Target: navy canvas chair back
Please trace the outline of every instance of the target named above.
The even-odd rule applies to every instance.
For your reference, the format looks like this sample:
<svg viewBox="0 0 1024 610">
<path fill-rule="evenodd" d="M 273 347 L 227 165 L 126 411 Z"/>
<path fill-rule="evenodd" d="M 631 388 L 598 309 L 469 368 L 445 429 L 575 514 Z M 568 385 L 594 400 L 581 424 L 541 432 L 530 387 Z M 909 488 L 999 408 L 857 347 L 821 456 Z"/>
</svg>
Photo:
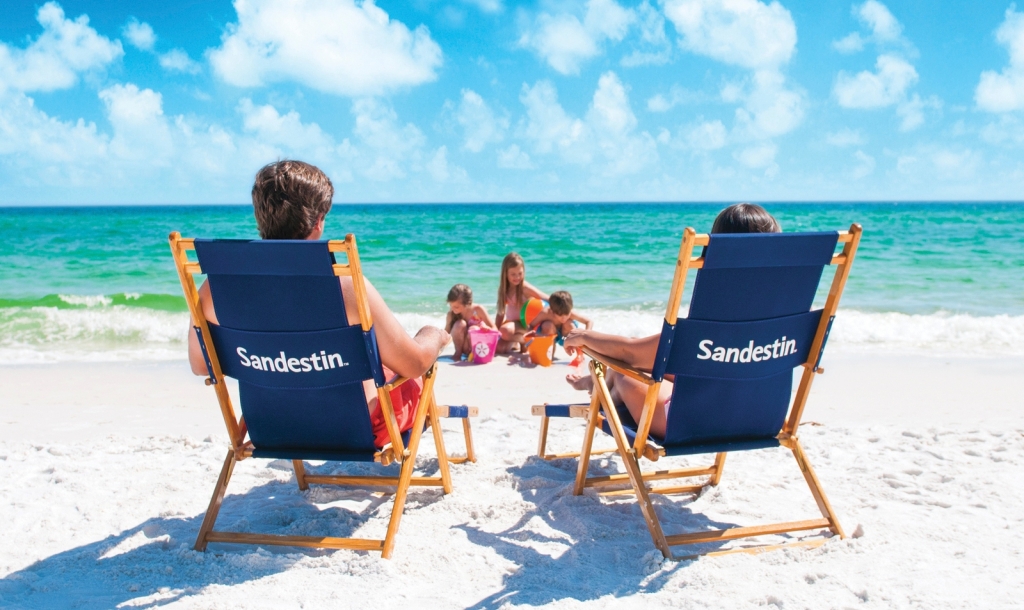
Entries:
<svg viewBox="0 0 1024 610">
<path fill-rule="evenodd" d="M 241 408 L 254 449 L 252 456 L 297 459 L 373 461 L 376 448 L 362 381 L 372 379 L 379 388 L 385 383 L 373 331 L 364 332 L 360 326 L 348 324 L 340 283 L 333 270 L 334 258 L 326 241 L 195 240 L 195 249 L 201 267 L 207 276 L 219 325 L 210 324 L 211 336 L 223 374 L 238 380 Z"/>
<path fill-rule="evenodd" d="M 810 310 L 825 266 L 830 265 L 838 239 L 838 232 L 788 234 L 712 234 L 705 251 L 703 267 L 697 271 L 688 317 L 672 325 L 665 323 L 652 376 L 658 382 L 667 374 L 674 375 L 674 387 L 669 409 L 665 437 L 658 439 L 669 455 L 719 452 L 775 446 L 789 408 L 794 368 L 807 362 L 822 312 Z"/>
</svg>

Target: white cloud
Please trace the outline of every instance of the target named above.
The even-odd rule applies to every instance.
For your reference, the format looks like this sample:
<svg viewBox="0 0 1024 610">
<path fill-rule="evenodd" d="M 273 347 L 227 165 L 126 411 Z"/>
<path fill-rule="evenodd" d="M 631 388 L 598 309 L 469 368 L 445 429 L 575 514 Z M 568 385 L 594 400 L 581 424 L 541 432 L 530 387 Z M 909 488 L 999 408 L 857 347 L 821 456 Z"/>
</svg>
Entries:
<svg viewBox="0 0 1024 610">
<path fill-rule="evenodd" d="M 846 53 L 847 54 L 862 51 L 865 45 L 865 41 L 858 32 L 853 32 L 843 38 L 832 43 L 833 48 L 842 53 Z"/>
<path fill-rule="evenodd" d="M 991 112 L 1001 113 L 1024 109 L 1024 14 L 1016 11 L 1012 4 L 1006 11 L 1004 21 L 996 31 L 996 40 L 1008 50 L 1010 56 L 1009 65 L 999 73 L 989 70 L 982 72 L 975 93 L 975 102 L 980 109 Z"/>
<path fill-rule="evenodd" d="M 858 149 L 854 154 L 854 157 L 857 162 L 851 173 L 854 179 L 859 180 L 871 175 L 874 171 L 876 164 L 875 158 Z"/>
<path fill-rule="evenodd" d="M 436 182 L 443 183 L 453 181 L 460 182 L 464 182 L 468 179 L 466 173 L 463 168 L 450 164 L 447 158 L 447 147 L 442 144 L 434 153 L 426 163 L 425 168 L 429 174 Z"/>
<path fill-rule="evenodd" d="M 66 18 L 63 10 L 56 2 L 47 2 L 38 11 L 36 17 L 44 32 L 24 49 L 10 47 L 0 42 L 0 90 L 7 88 L 24 92 L 66 89 L 75 85 L 79 74 L 104 67 L 118 59 L 124 54 L 120 41 L 112 41 L 100 35 L 90 26 L 88 17 L 84 15 L 72 21 Z"/>
<path fill-rule="evenodd" d="M 789 11 L 776 1 L 767 4 L 754 0 L 666 0 L 665 13 L 682 37 L 680 44 L 686 50 L 729 64 L 752 69 L 775 68 L 788 62 L 795 51 L 797 37 L 795 24 Z"/>
<path fill-rule="evenodd" d="M 533 169 L 534 167 L 529 155 L 520 149 L 519 145 L 513 144 L 507 148 L 498 152 L 498 166 L 502 168 L 523 170 L 528 169 Z"/>
<path fill-rule="evenodd" d="M 6 160 L 25 165 L 23 170 L 60 176 L 75 184 L 80 183 L 88 172 L 84 165 L 91 165 L 90 161 L 104 156 L 110 141 L 106 135 L 99 132 L 95 123 L 79 120 L 75 122 L 66 122 L 50 116 L 35 107 L 34 100 L 21 93 L 5 93 L 0 90 L 0 155 L 6 156 Z M 20 171 L 22 179 L 29 174 Z"/>
<path fill-rule="evenodd" d="M 777 153 L 777 146 L 770 142 L 763 142 L 740 150 L 734 157 L 742 164 L 747 167 L 753 169 L 766 169 L 766 174 L 770 176 L 777 172 L 777 166 L 775 163 L 775 157 Z"/>
<path fill-rule="evenodd" d="M 652 112 L 665 112 L 679 105 L 695 103 L 706 103 L 712 101 L 709 96 L 701 92 L 690 91 L 678 85 L 673 85 L 667 94 L 656 94 L 647 100 L 647 109 Z"/>
<path fill-rule="evenodd" d="M 166 70 L 174 72 L 182 72 L 196 74 L 201 71 L 199 64 L 191 59 L 187 53 L 181 49 L 173 49 L 159 56 L 159 64 Z"/>
<path fill-rule="evenodd" d="M 633 11 L 625 9 L 613 0 L 588 0 L 582 22 L 577 15 L 566 12 L 555 14 L 542 12 L 527 26 L 520 36 L 519 45 L 531 50 L 562 74 L 577 74 L 583 62 L 601 53 L 600 45 L 606 40 L 619 41 L 624 38 L 636 17 Z"/>
<path fill-rule="evenodd" d="M 139 50 L 148 51 L 152 50 L 156 41 L 156 36 L 152 27 L 148 23 L 140 22 L 132 16 L 122 29 L 122 33 L 130 44 Z"/>
<path fill-rule="evenodd" d="M 934 110 L 938 110 L 942 108 L 942 103 L 936 96 L 931 96 L 926 99 L 922 99 L 917 93 L 897 105 L 897 114 L 901 119 L 900 130 L 905 132 L 914 130 L 924 124 L 925 119 L 924 112 L 926 108 Z"/>
<path fill-rule="evenodd" d="M 150 89 L 140 89 L 134 84 L 112 86 L 100 91 L 98 95 L 106 106 L 108 118 L 114 128 L 114 136 L 111 141 L 111 151 L 122 159 L 153 165 L 163 165 L 167 163 L 174 149 L 170 129 L 162 108 L 162 95 Z"/>
<path fill-rule="evenodd" d="M 488 144 L 501 142 L 509 126 L 508 119 L 504 117 L 498 117 L 478 93 L 468 89 L 463 89 L 461 93 L 462 97 L 455 113 L 455 119 L 462 128 L 464 133 L 464 148 L 472 152 L 481 152 Z"/>
<path fill-rule="evenodd" d="M 625 67 L 634 67 L 646 65 L 662 65 L 668 62 L 671 57 L 672 48 L 665 31 L 665 20 L 661 12 L 644 0 L 635 10 L 636 19 L 640 30 L 640 43 L 637 48 L 620 60 L 620 64 Z"/>
<path fill-rule="evenodd" d="M 833 48 L 842 53 L 853 53 L 861 51 L 869 41 L 882 46 L 897 44 L 912 51 L 912 45 L 902 37 L 903 27 L 885 5 L 875 0 L 868 0 L 862 4 L 853 6 L 852 13 L 869 31 L 866 37 L 857 32 L 851 33 L 845 37 L 832 43 Z"/>
<path fill-rule="evenodd" d="M 759 139 L 776 137 L 790 132 L 799 125 L 803 117 L 803 99 L 801 94 L 786 88 L 785 78 L 779 73 L 770 70 L 756 71 L 752 78 L 753 85 L 745 98 L 744 107 L 736 110 L 737 127 L 751 136 Z"/>
<path fill-rule="evenodd" d="M 392 108 L 373 98 L 364 98 L 353 101 L 352 111 L 356 121 L 353 132 L 368 149 L 369 165 L 363 171 L 364 175 L 376 181 L 387 181 L 406 177 L 405 162 L 418 159 L 426 140 L 422 132 L 412 123 L 401 125 L 395 112 Z"/>
<path fill-rule="evenodd" d="M 526 140 L 530 141 L 536 154 L 558 154 L 564 161 L 575 164 L 593 164 L 593 170 L 601 175 L 618 175 L 638 172 L 657 160 L 656 142 L 647 132 L 636 133 L 637 120 L 630 106 L 625 87 L 613 72 L 606 72 L 600 78 L 589 109 L 584 118 L 574 118 L 559 104 L 554 86 L 550 82 L 542 81 L 531 87 L 524 85 L 520 99 L 526 108 L 527 116 L 521 131 Z"/>
<path fill-rule="evenodd" d="M 297 0 L 287 4 L 266 0 L 234 0 L 239 23 L 229 25 L 219 48 L 207 52 L 215 73 L 228 84 L 244 87 L 254 87 L 281 81 L 296 81 L 317 90 L 348 96 L 376 95 L 398 88 L 416 85 L 436 80 L 436 69 L 442 64 L 442 52 L 424 25 L 411 30 L 399 21 L 393 20 L 371 0 L 366 0 L 359 5 L 353 0 Z"/>
<path fill-rule="evenodd" d="M 904 99 L 908 88 L 918 80 L 918 74 L 912 65 L 905 60 L 895 55 L 883 54 L 876 60 L 876 72 L 863 71 L 852 77 L 841 70 L 832 91 L 841 107 L 866 109 L 886 107 L 897 103 Z"/>
<path fill-rule="evenodd" d="M 721 90 L 721 101 L 741 105 L 736 109 L 732 140 L 749 145 L 735 156 L 744 165 L 754 168 L 769 168 L 769 173 L 776 171 L 773 160 L 777 147 L 768 140 L 792 131 L 803 119 L 805 102 L 803 93 L 787 85 L 782 70 L 795 53 L 797 40 L 796 27 L 791 14 L 777 1 L 766 3 L 755 0 L 666 0 L 665 13 L 681 37 L 679 44 L 683 49 L 721 62 L 750 70 L 749 78 L 741 82 L 726 83 Z M 671 107 L 676 100 L 656 99 L 649 106 L 652 110 Z"/>
<path fill-rule="evenodd" d="M 837 147 L 859 146 L 864 144 L 866 140 L 860 131 L 847 128 L 842 128 L 837 131 L 826 134 L 826 142 L 830 145 Z"/>
<path fill-rule="evenodd" d="M 504 9 L 502 0 L 463 0 L 464 2 L 475 6 L 480 10 L 486 13 L 501 13 Z"/>
<path fill-rule="evenodd" d="M 292 152 L 326 148 L 334 144 L 316 123 L 303 123 L 299 114 L 293 110 L 282 116 L 276 108 L 270 105 L 255 106 L 249 98 L 243 98 L 236 108 L 242 116 L 244 130 L 253 134 L 260 140 L 268 144 L 282 147 Z"/>
<path fill-rule="evenodd" d="M 728 135 L 725 125 L 719 120 L 712 121 L 704 121 L 689 129 L 686 135 L 686 143 L 692 149 L 700 151 L 707 151 L 716 150 L 722 148 L 726 145 Z"/>
<path fill-rule="evenodd" d="M 866 25 L 870 28 L 874 38 L 881 41 L 895 41 L 900 39 L 902 32 L 902 26 L 885 5 L 875 0 L 868 0 L 861 5 L 854 7 L 854 14 Z"/>
</svg>

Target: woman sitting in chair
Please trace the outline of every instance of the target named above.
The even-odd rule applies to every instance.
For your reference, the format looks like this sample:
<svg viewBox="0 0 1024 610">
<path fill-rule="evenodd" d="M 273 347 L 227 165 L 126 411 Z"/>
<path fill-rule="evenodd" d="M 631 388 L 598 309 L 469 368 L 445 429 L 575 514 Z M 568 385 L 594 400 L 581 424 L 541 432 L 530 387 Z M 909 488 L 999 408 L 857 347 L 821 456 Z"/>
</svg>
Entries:
<svg viewBox="0 0 1024 610">
<path fill-rule="evenodd" d="M 633 367 L 650 371 L 653 366 L 661 333 L 642 338 L 631 338 L 589 330 L 577 329 L 567 334 L 564 345 L 566 349 L 587 347 L 608 357 L 622 361 Z M 715 219 L 711 233 L 775 233 L 782 231 L 776 219 L 760 206 L 748 203 L 736 203 L 722 210 Z M 641 419 L 647 388 L 645 384 L 609 369 L 606 375 L 606 380 L 612 399 L 617 406 L 624 404 L 635 421 Z M 661 386 L 650 428 L 652 435 L 664 437 L 673 384 L 667 379 Z M 588 374 L 568 374 L 566 379 L 575 389 L 593 392 L 593 378 Z"/>
</svg>

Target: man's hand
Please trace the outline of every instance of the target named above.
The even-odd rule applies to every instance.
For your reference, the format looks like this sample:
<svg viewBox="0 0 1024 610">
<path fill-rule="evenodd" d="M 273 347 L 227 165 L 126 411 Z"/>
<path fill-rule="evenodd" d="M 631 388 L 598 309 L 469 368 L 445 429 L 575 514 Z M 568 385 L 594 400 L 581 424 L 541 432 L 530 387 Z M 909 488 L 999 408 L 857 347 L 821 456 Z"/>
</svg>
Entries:
<svg viewBox="0 0 1024 610">
<path fill-rule="evenodd" d="M 439 328 L 431 326 L 423 326 L 417 333 L 414 338 L 417 343 L 424 347 L 431 349 L 438 354 L 444 349 L 451 340 L 451 337 L 449 333 Z"/>
</svg>

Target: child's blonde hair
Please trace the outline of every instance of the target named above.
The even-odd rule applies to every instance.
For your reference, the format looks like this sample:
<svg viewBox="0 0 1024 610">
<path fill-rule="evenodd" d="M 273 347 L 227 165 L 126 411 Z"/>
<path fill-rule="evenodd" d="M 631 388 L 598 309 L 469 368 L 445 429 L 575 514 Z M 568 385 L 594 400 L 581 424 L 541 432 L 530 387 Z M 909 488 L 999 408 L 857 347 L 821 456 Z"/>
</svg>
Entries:
<svg viewBox="0 0 1024 610">
<path fill-rule="evenodd" d="M 504 257 L 501 267 L 501 274 L 499 283 L 497 308 L 499 312 L 504 311 L 506 307 L 510 290 L 510 286 L 508 280 L 508 270 L 522 266 L 525 274 L 525 263 L 522 257 L 516 252 L 511 252 Z M 515 304 L 521 304 L 523 301 L 523 282 L 514 287 Z"/>
</svg>

